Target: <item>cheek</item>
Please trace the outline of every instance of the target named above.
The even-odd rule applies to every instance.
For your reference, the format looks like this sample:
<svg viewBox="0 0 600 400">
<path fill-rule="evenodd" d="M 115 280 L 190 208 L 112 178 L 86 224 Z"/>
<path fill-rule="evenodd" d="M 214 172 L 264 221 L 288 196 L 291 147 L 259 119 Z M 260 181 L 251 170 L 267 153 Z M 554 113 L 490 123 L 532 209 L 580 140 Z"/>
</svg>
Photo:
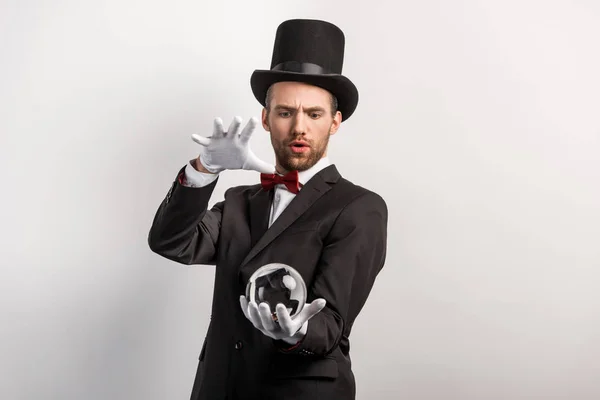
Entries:
<svg viewBox="0 0 600 400">
<path fill-rule="evenodd" d="M 280 142 L 282 139 L 282 135 L 281 135 L 279 130 L 272 128 L 270 134 L 272 142 Z"/>
<path fill-rule="evenodd" d="M 273 147 L 278 148 L 282 147 L 283 139 L 281 135 L 274 129 L 272 129 L 270 133 L 270 140 Z"/>
<path fill-rule="evenodd" d="M 273 118 L 270 122 L 271 128 L 277 132 L 283 132 L 289 129 L 290 123 L 290 119 L 278 118 Z"/>
<path fill-rule="evenodd" d="M 325 145 L 328 141 L 330 136 L 330 125 L 328 124 L 324 124 L 323 126 L 319 126 L 319 131 L 318 129 L 319 134 L 318 141 L 321 146 Z"/>
<path fill-rule="evenodd" d="M 274 120 L 276 121 L 271 121 L 270 129 L 272 140 L 276 141 L 280 141 L 288 137 L 289 128 L 290 127 L 286 126 L 286 123 L 281 121 L 282 120 Z"/>
<path fill-rule="evenodd" d="M 312 122 L 311 128 L 316 135 L 317 133 L 320 138 L 326 135 L 329 135 L 330 130 L 331 126 L 331 121 L 324 118 L 322 118 Z"/>
</svg>

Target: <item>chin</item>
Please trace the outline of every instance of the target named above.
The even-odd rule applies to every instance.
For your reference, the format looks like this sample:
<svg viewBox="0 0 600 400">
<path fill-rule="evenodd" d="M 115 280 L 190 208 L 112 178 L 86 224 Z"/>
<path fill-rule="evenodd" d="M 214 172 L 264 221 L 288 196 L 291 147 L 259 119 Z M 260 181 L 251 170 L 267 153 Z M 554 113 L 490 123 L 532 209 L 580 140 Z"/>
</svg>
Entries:
<svg viewBox="0 0 600 400">
<path fill-rule="evenodd" d="M 306 170 L 312 167 L 318 160 L 313 160 L 309 158 L 301 157 L 303 158 L 295 157 L 287 160 L 287 165 L 292 168 L 291 169 L 295 170 L 302 171 Z"/>
<path fill-rule="evenodd" d="M 279 163 L 284 169 L 288 170 L 292 170 L 303 171 L 309 169 L 317 163 L 321 157 L 315 157 L 314 148 L 307 154 L 295 154 L 287 149 L 281 153 L 284 153 L 279 158 Z"/>
</svg>

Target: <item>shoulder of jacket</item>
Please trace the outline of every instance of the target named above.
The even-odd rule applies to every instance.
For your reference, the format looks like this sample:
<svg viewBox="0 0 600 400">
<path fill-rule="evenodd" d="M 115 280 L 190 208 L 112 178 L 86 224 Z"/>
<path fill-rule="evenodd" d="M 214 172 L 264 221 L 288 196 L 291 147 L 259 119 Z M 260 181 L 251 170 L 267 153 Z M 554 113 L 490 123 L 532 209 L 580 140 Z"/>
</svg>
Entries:
<svg viewBox="0 0 600 400">
<path fill-rule="evenodd" d="M 361 200 L 365 200 L 373 201 L 381 203 L 385 206 L 385 201 L 382 196 L 375 192 L 369 189 L 354 183 L 345 178 L 341 177 L 336 186 L 341 193 L 340 196 L 347 198 L 346 204 L 349 204 L 355 201 Z"/>
<path fill-rule="evenodd" d="M 228 188 L 225 192 L 225 197 L 233 195 L 234 196 L 246 196 L 254 194 L 261 189 L 261 184 L 254 184 L 252 185 L 240 185 Z"/>
</svg>

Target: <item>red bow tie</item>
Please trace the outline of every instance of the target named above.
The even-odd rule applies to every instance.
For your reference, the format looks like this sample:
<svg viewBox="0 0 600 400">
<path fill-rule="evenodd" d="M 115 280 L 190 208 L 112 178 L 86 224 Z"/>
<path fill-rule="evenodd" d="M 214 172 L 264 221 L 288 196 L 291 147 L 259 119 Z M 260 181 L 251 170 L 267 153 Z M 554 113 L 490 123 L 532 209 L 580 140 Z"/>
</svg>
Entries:
<svg viewBox="0 0 600 400">
<path fill-rule="evenodd" d="M 300 186 L 298 179 L 298 170 L 293 170 L 283 176 L 276 174 L 269 174 L 261 173 L 260 178 L 262 187 L 266 190 L 271 190 L 275 185 L 280 184 L 284 184 L 289 191 L 296 194 L 299 192 Z"/>
</svg>

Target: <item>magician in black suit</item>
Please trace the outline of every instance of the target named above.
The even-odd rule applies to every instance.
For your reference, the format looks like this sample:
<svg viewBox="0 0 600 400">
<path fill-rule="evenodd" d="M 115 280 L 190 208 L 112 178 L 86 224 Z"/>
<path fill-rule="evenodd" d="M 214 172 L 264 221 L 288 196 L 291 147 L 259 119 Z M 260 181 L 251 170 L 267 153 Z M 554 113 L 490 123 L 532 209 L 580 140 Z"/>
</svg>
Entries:
<svg viewBox="0 0 600 400">
<path fill-rule="evenodd" d="M 342 74 L 345 40 L 343 31 L 326 21 L 294 19 L 283 22 L 277 29 L 271 69 L 254 71 L 250 81 L 254 95 L 263 106 L 262 125 L 269 132 L 276 159 L 275 167 L 259 159 L 249 148 L 249 140 L 258 122 L 253 118 L 241 129 L 241 118 L 235 118 L 226 131 L 220 118 L 215 119 L 213 135 L 207 137 L 192 135 L 200 150 L 198 157 L 182 167 L 156 213 L 148 237 L 150 250 L 168 259 L 185 265 L 200 264 L 216 266 L 211 320 L 200 354 L 198 368 L 191 396 L 191 400 L 267 400 L 274 399 L 297 400 L 355 400 L 356 387 L 351 365 L 349 336 L 354 322 L 365 303 L 386 258 L 388 212 L 385 201 L 377 194 L 343 178 L 326 154 L 329 138 L 355 110 L 358 102 L 358 92 L 354 84 Z M 244 295 L 248 279 L 259 267 L 272 263 L 286 264 L 299 272 L 307 286 L 306 306 L 292 319 L 281 304 L 273 311 L 265 304 L 249 303 Z M 208 204 L 222 170 L 256 170 L 256 183 L 229 188 L 221 201 L 208 210 Z M 277 322 L 271 316 L 275 311 Z"/>
</svg>

